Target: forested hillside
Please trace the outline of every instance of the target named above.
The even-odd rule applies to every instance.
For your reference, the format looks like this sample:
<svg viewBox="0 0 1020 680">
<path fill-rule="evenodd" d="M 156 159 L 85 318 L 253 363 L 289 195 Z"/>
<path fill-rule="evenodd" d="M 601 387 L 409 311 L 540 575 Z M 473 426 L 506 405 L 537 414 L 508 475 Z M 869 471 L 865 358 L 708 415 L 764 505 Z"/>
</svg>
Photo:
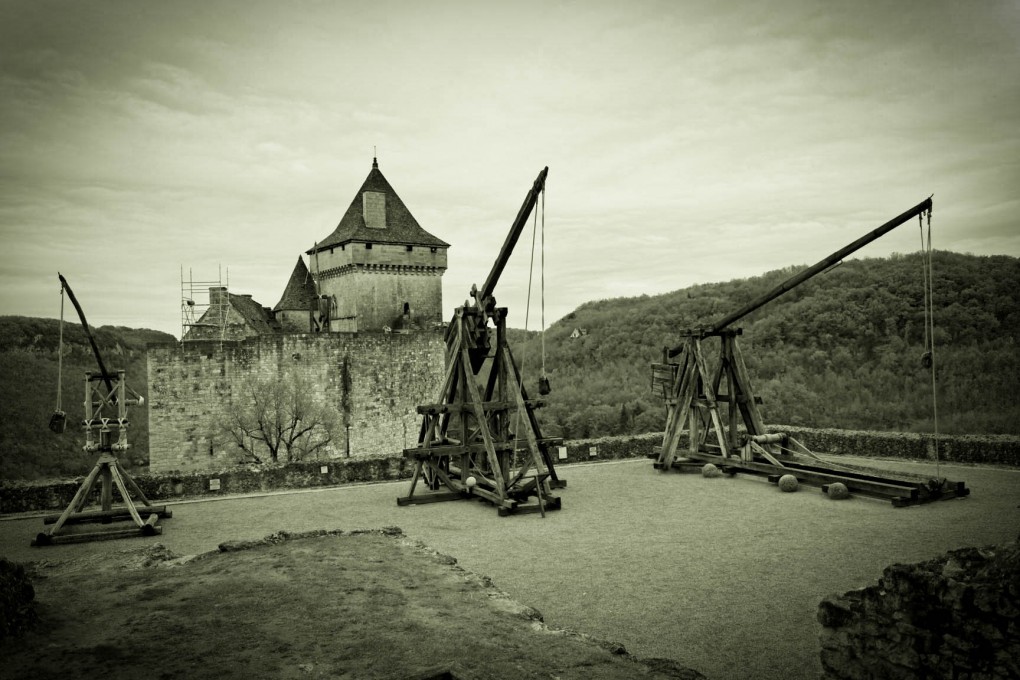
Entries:
<svg viewBox="0 0 1020 680">
<path fill-rule="evenodd" d="M 99 370 L 83 329 L 77 322 L 64 324 L 62 381 L 62 408 L 67 414 L 65 433 L 56 434 L 49 429 L 48 422 L 57 407 L 59 320 L 7 316 L 0 318 L 0 373 L 3 377 L 3 397 L 0 401 L 0 477 L 5 479 L 73 476 L 87 473 L 95 463 L 98 454 L 83 452 L 84 436 L 80 426 L 84 416 L 84 373 Z M 104 326 L 91 329 L 108 371 L 125 370 L 127 386 L 139 394 L 147 395 L 145 345 L 151 342 L 174 342 L 173 336 L 156 331 Z M 120 460 L 130 468 L 148 462 L 148 421 L 145 406 L 129 408 L 131 449 Z"/>
<path fill-rule="evenodd" d="M 806 282 L 737 323 L 745 331 L 739 341 L 767 423 L 825 427 L 902 431 L 932 431 L 931 373 L 920 363 L 924 345 L 924 305 L 920 254 L 850 261 Z M 661 361 L 663 347 L 679 345 L 678 330 L 715 322 L 807 267 L 798 265 L 750 279 L 695 286 L 668 294 L 588 302 L 549 328 L 545 335 L 547 372 L 554 387 L 547 406 L 539 412 L 544 434 L 571 438 L 663 430 L 664 405 L 650 394 L 650 363 Z M 1020 433 L 1020 347 L 1020 259 L 1006 256 L 981 257 L 938 251 L 934 256 L 933 288 L 939 431 L 947 433 Z M 541 362 L 539 333 L 514 332 L 515 356 L 524 366 L 526 381 L 534 392 Z M 711 340 L 710 354 L 716 352 L 718 340 Z M 574 329 L 587 334 L 571 339 Z"/>
</svg>

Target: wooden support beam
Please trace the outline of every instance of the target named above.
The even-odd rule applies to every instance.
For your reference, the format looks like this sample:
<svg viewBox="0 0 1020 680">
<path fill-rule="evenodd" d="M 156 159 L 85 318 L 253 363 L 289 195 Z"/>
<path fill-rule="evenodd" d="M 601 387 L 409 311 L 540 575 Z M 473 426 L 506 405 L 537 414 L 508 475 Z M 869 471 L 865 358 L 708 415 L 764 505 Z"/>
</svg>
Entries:
<svg viewBox="0 0 1020 680">
<path fill-rule="evenodd" d="M 60 534 L 41 533 L 31 542 L 31 546 L 45 546 L 57 544 L 64 544 L 79 543 L 142 536 L 153 536 L 162 534 L 162 527 L 155 525 L 147 525 L 141 528 L 137 527 L 122 529 L 113 529 L 89 532 Z"/>
<path fill-rule="evenodd" d="M 50 533 L 54 533 L 60 530 L 69 517 L 85 502 L 100 472 L 100 464 L 95 465 L 86 478 L 67 507 L 55 522 L 55 526 L 51 529 Z"/>
<path fill-rule="evenodd" d="M 789 466 L 782 474 L 767 474 L 768 482 L 777 483 L 784 474 L 791 474 L 797 478 L 798 482 L 820 486 L 837 482 L 844 483 L 850 491 L 880 497 L 891 498 L 908 498 L 915 501 L 919 496 L 919 491 L 917 487 L 908 483 L 882 482 L 867 480 L 846 476 L 836 471 L 826 471 L 808 470 Z"/>
<path fill-rule="evenodd" d="M 717 384 L 718 380 L 710 379 L 707 363 L 703 354 L 700 338 L 694 340 L 695 354 L 695 358 L 699 372 L 702 377 L 703 385 L 702 385 L 706 398 L 710 405 L 709 412 L 719 445 L 722 451 L 727 451 L 727 445 L 724 436 L 724 431 L 715 401 L 715 395 L 713 386 L 713 382 Z"/>
<path fill-rule="evenodd" d="M 683 353 L 682 369 L 678 372 L 673 391 L 676 406 L 669 411 L 661 452 L 658 462 L 662 469 L 669 469 L 676 454 L 680 435 L 683 427 L 686 423 L 695 389 L 696 379 L 695 373 L 696 369 L 694 360 L 691 356 L 692 349 L 689 341 L 685 346 L 687 351 Z"/>
<path fill-rule="evenodd" d="M 115 459 L 114 466 L 130 491 L 132 499 L 136 499 L 141 502 L 143 506 L 151 506 L 150 502 L 147 498 L 142 490 L 130 475 L 126 472 L 117 459 Z"/>
<path fill-rule="evenodd" d="M 44 524 L 54 525 L 46 532 L 40 533 L 30 545 L 43 546 L 59 543 L 69 543 L 144 535 L 149 536 L 159 534 L 162 530 L 157 524 L 159 517 L 171 517 L 172 513 L 163 506 L 152 506 L 131 477 L 124 471 L 116 457 L 105 451 L 79 488 L 71 502 L 61 514 L 44 517 Z M 129 520 L 134 524 L 135 529 L 109 529 L 97 531 L 60 534 L 66 525 Z M 96 511 L 82 511 L 97 481 L 101 481 L 100 499 L 101 509 Z M 114 508 L 112 502 L 114 486 L 121 496 L 124 506 Z M 135 490 L 143 505 L 136 505 L 128 488 Z M 147 519 L 143 519 L 139 509 L 147 514 Z"/>
<path fill-rule="evenodd" d="M 549 453 L 549 446 L 561 444 L 562 440 L 558 438 L 554 439 L 542 437 L 538 419 L 532 409 L 524 408 L 523 410 L 531 429 L 538 444 L 538 452 L 550 475 L 549 486 L 553 488 L 565 488 L 567 484 L 566 480 L 561 479 L 556 472 L 555 465 Z M 529 401 L 527 390 L 515 363 L 509 345 L 504 345 L 508 388 L 514 392 L 520 403 L 525 403 Z"/>
<path fill-rule="evenodd" d="M 113 480 L 117 487 L 134 523 L 141 528 L 144 523 L 127 490 L 125 482 L 115 461 L 109 467 Z M 103 509 L 110 509 L 105 504 Z"/>
<path fill-rule="evenodd" d="M 932 201 L 930 197 L 914 207 L 844 247 L 810 267 L 791 277 L 773 289 L 717 322 L 711 327 L 710 332 L 719 332 L 736 321 L 809 279 L 895 228 L 916 216 L 932 209 Z"/>
<path fill-rule="evenodd" d="M 467 348 L 463 348 L 460 355 L 463 368 L 465 372 L 464 380 L 474 415 L 480 431 L 490 467 L 494 474 L 497 484 L 497 490 L 500 497 L 505 499 L 506 493 L 504 472 L 501 468 L 492 437 L 487 424 L 485 413 L 481 407 L 482 399 L 478 385 L 472 377 L 466 371 L 471 362 Z"/>
<path fill-rule="evenodd" d="M 64 525 L 124 520 L 132 518 L 130 512 L 126 507 L 116 507 L 109 510 L 100 510 L 79 512 L 68 517 L 65 521 Z M 165 506 L 142 506 L 141 511 L 145 514 L 155 514 L 159 517 L 172 518 L 172 511 Z M 43 517 L 44 524 L 55 524 L 61 515 L 55 514 Z"/>
<path fill-rule="evenodd" d="M 793 474 L 802 483 L 818 486 L 841 482 L 853 493 L 891 500 L 895 507 L 900 507 L 943 499 L 970 495 L 963 482 L 947 482 L 938 490 L 930 490 L 928 484 L 920 480 L 907 479 L 878 471 L 864 471 L 830 468 L 819 462 L 814 461 L 810 464 L 793 461 L 784 461 L 784 467 L 778 467 L 769 463 L 742 461 L 705 453 L 701 453 L 691 457 L 703 463 L 712 462 L 729 474 L 741 473 L 763 476 L 777 481 L 784 474 Z"/>
<path fill-rule="evenodd" d="M 162 533 L 162 529 L 157 525 L 160 515 L 153 513 L 147 517 L 146 521 L 142 524 L 141 529 L 142 535 L 151 536 Z"/>
<path fill-rule="evenodd" d="M 443 404 L 433 404 L 419 405 L 416 409 L 418 414 L 427 415 L 437 415 L 449 413 L 458 413 L 464 411 L 472 411 L 476 408 L 474 404 L 466 403 L 447 403 Z M 512 409 L 517 407 L 517 403 L 512 401 L 482 401 L 481 406 L 484 411 L 507 410 Z M 527 407 L 534 409 L 546 406 L 546 401 L 542 399 L 531 399 L 526 402 Z"/>
<path fill-rule="evenodd" d="M 725 356 L 730 360 L 734 377 L 734 385 L 739 391 L 736 396 L 748 396 L 754 394 L 751 384 L 750 376 L 745 364 L 735 337 L 727 334 L 722 336 L 722 340 L 724 347 Z M 745 427 L 750 435 L 765 434 L 764 421 L 757 407 L 757 401 L 753 399 L 743 399 L 739 404 L 745 423 Z"/>
<path fill-rule="evenodd" d="M 414 496 L 398 497 L 397 502 L 398 506 L 402 506 L 440 502 L 456 500 L 462 500 L 464 495 L 457 492 L 432 492 L 421 494 Z"/>
<path fill-rule="evenodd" d="M 445 444 L 433 445 L 428 448 L 408 448 L 403 450 L 402 454 L 405 458 L 420 459 L 428 459 L 440 456 L 455 456 L 465 454 L 485 453 L 488 449 L 484 443 L 464 444 Z M 493 447 L 496 452 L 511 451 L 516 447 L 523 448 L 519 442 L 508 441 L 504 442 L 493 442 Z M 556 446 L 562 444 L 563 438 L 547 438 L 537 440 L 544 446 Z"/>
<path fill-rule="evenodd" d="M 771 452 L 764 448 L 752 439 L 748 443 L 750 449 L 755 453 L 764 458 L 775 467 L 782 468 L 786 466 L 773 456 Z"/>
<path fill-rule="evenodd" d="M 561 498 L 554 496 L 550 496 L 535 504 L 519 505 L 515 508 L 515 514 L 521 514 L 534 513 L 538 512 L 544 514 L 545 512 L 559 510 L 562 506 Z"/>
</svg>

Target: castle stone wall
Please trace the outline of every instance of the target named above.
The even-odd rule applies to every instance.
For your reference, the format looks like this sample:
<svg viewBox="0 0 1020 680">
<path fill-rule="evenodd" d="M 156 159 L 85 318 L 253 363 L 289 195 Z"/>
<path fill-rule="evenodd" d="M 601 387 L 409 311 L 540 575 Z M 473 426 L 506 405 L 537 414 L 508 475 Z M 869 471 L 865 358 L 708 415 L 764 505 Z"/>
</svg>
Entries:
<svg viewBox="0 0 1020 680">
<path fill-rule="evenodd" d="M 323 278 L 320 282 L 320 289 L 323 294 L 336 295 L 337 307 L 334 313 L 337 322 L 332 324 L 334 330 L 347 331 L 378 331 L 385 327 L 396 328 L 402 316 L 405 302 L 410 308 L 410 322 L 421 328 L 428 328 L 442 322 L 442 286 L 441 271 L 424 269 L 419 271 L 408 268 L 380 268 L 358 269 L 334 278 Z"/>
<path fill-rule="evenodd" d="M 411 322 L 423 327 L 442 322 L 442 301 L 441 278 L 433 274 L 405 274 L 383 275 L 360 272 L 347 278 L 348 290 L 355 291 L 362 306 L 358 311 L 358 327 L 376 329 L 385 326 L 394 327 L 397 319 L 402 316 L 405 302 L 409 305 Z"/>
<path fill-rule="evenodd" d="M 284 332 L 305 333 L 310 332 L 310 321 L 311 313 L 309 309 L 303 310 L 279 310 L 275 312 L 275 317 L 281 328 Z"/>
<path fill-rule="evenodd" d="M 314 392 L 317 402 L 335 411 L 338 421 L 351 426 L 340 433 L 324 456 L 335 458 L 394 452 L 416 443 L 418 423 L 416 406 L 436 399 L 443 379 L 445 344 L 440 332 L 404 334 L 361 333 L 355 334 L 286 334 L 226 342 L 204 341 L 148 348 L 150 471 L 154 473 L 220 470 L 243 462 L 244 454 L 224 432 L 223 425 L 234 404 L 244 402 L 239 389 L 246 378 L 257 377 L 278 380 L 301 378 Z"/>
</svg>

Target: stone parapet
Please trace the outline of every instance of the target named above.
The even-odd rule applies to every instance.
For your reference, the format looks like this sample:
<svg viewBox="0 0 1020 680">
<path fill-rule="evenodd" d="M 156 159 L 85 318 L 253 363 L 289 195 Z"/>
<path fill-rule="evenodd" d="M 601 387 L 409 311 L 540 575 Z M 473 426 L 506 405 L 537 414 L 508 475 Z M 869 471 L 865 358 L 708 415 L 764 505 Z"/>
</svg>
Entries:
<svg viewBox="0 0 1020 680">
<path fill-rule="evenodd" d="M 272 466 L 239 465 L 234 463 L 208 467 L 202 470 L 154 472 L 133 476 L 149 499 L 163 501 L 186 497 L 258 492 L 355 483 L 387 481 L 409 478 L 414 465 L 399 453 L 405 447 L 401 444 L 381 453 L 371 453 L 355 447 L 350 456 Z M 925 435 L 899 435 L 895 433 L 874 433 L 874 438 L 865 437 L 869 433 L 851 432 L 845 440 L 838 439 L 839 430 L 811 430 L 803 428 L 780 428 L 773 429 L 786 432 L 804 443 L 828 442 L 830 446 L 839 446 L 837 453 L 848 455 L 885 455 L 889 457 L 910 458 L 909 453 L 919 454 L 923 458 Z M 562 447 L 553 447 L 551 454 L 556 465 L 647 457 L 661 444 L 662 432 L 634 435 L 565 441 Z M 65 508 L 82 482 L 80 478 L 66 481 L 14 482 L 0 480 L 0 514 L 57 510 Z M 973 463 L 994 462 L 1005 465 L 1020 466 L 1020 438 L 967 436 L 942 438 L 941 443 L 956 452 L 953 461 Z M 885 435 L 905 438 L 906 444 L 901 448 L 874 445 L 878 441 L 891 441 Z M 414 446 L 418 421 L 414 421 L 410 437 L 408 446 Z M 818 447 L 819 453 L 833 453 Z M 811 440 L 815 432 L 821 439 Z M 682 436 L 681 447 L 687 444 Z M 220 483 L 210 485 L 215 478 Z M 402 428 L 398 439 L 403 440 Z M 988 451 L 994 452 L 989 461 Z"/>
<path fill-rule="evenodd" d="M 916 564 L 897 564 L 887 567 L 876 585 L 823 599 L 816 616 L 823 629 L 820 636 L 823 677 L 835 680 L 859 680 L 867 678 L 974 680 L 1006 680 L 1020 677 L 1020 542 L 1007 545 L 958 549 L 932 560 Z"/>
</svg>

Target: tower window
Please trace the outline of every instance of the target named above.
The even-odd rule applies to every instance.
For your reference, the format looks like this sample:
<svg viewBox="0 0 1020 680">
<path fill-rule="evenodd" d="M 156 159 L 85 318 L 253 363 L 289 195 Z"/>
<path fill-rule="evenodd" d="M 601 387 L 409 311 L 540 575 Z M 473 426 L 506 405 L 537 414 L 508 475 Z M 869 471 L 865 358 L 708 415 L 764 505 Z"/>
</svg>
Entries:
<svg viewBox="0 0 1020 680">
<path fill-rule="evenodd" d="M 434 254 L 435 253 L 437 252 L 437 248 L 435 247 L 431 247 L 430 250 L 430 252 Z"/>
<path fill-rule="evenodd" d="M 408 302 L 404 302 L 403 305 L 403 314 L 405 315 L 409 315 L 410 313 L 410 306 Z"/>
<path fill-rule="evenodd" d="M 366 243 L 365 245 L 365 249 L 368 250 L 368 249 L 372 249 L 373 244 L 371 243 Z"/>
<path fill-rule="evenodd" d="M 407 245 L 406 247 L 406 251 L 408 252 L 412 252 L 413 250 L 413 246 L 411 245 Z"/>
</svg>

